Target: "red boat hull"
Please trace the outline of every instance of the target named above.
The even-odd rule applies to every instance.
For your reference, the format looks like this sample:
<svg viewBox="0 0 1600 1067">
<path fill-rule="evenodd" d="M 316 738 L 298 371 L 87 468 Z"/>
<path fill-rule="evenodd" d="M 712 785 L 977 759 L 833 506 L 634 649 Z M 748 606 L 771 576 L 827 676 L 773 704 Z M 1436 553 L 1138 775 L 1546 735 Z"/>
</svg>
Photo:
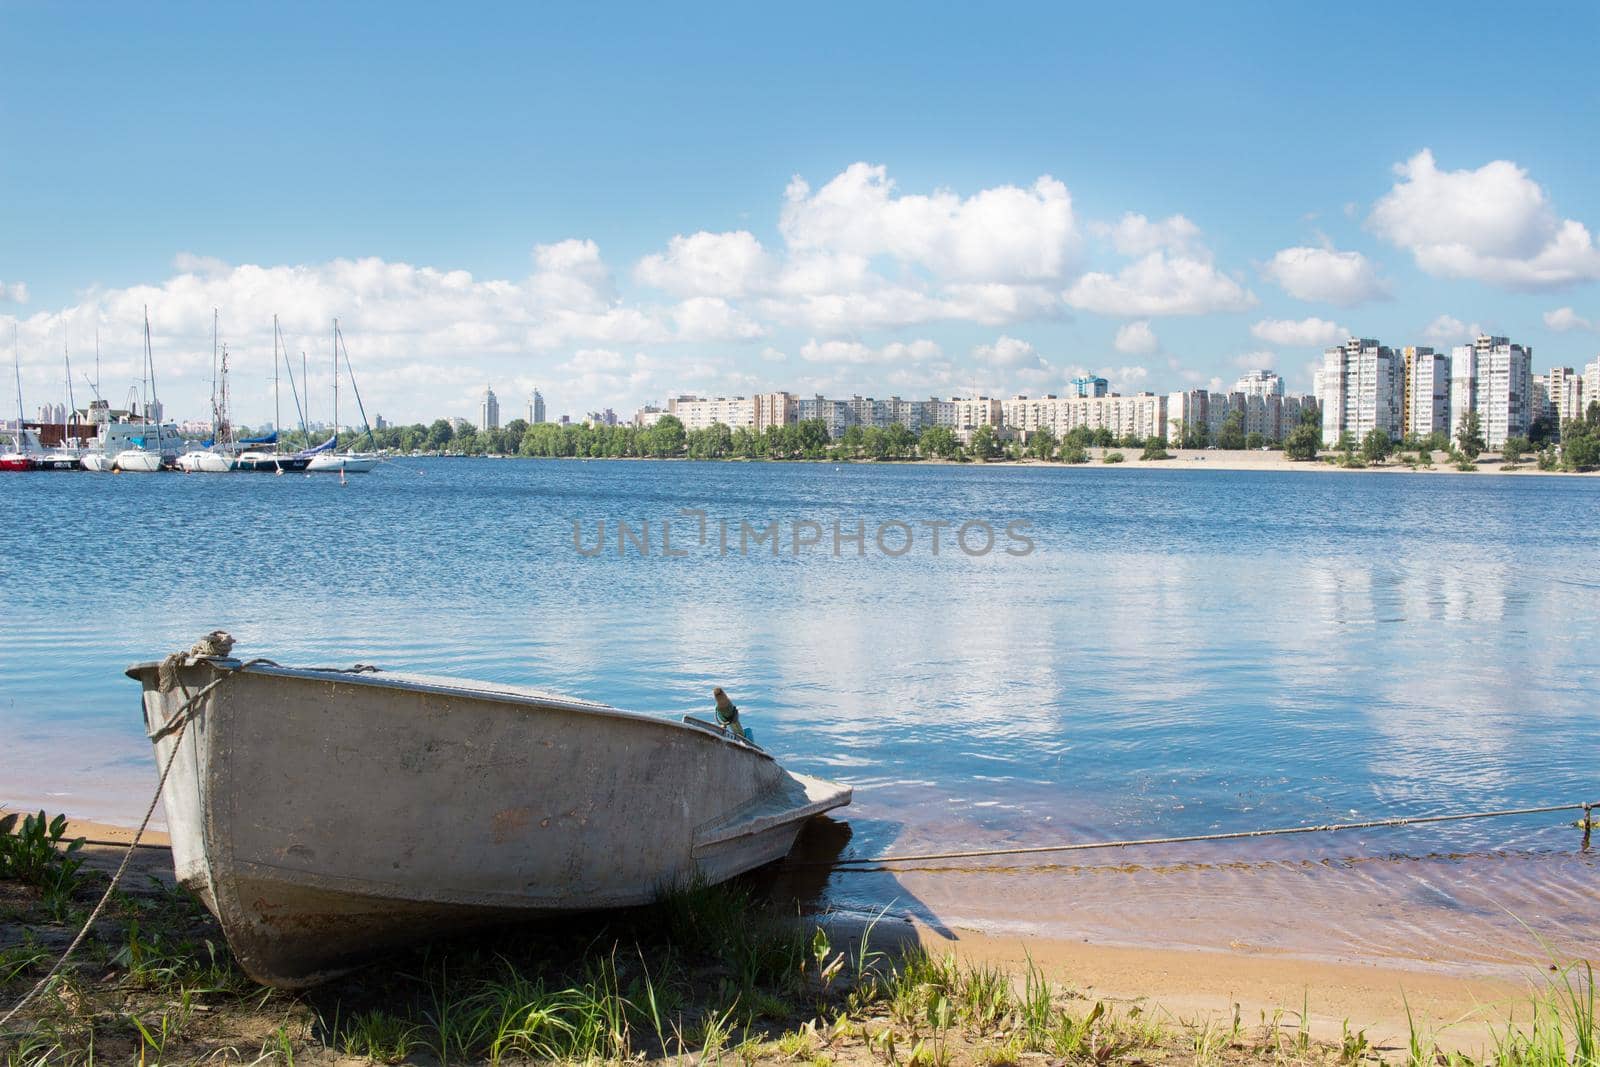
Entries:
<svg viewBox="0 0 1600 1067">
<path fill-rule="evenodd" d="M 8 455 L 0 457 L 0 472 L 10 471 L 15 473 L 32 470 L 32 464 L 26 456 Z"/>
</svg>

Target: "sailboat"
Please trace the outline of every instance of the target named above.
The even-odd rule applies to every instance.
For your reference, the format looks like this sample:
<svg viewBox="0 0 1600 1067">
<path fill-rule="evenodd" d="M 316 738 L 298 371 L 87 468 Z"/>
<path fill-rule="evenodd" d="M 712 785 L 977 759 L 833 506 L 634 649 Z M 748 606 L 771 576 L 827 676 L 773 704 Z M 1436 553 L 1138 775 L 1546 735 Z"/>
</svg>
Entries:
<svg viewBox="0 0 1600 1067">
<path fill-rule="evenodd" d="M 361 402 L 337 320 L 334 319 L 332 342 L 333 378 L 333 416 L 334 436 L 331 442 L 312 451 L 318 452 L 310 460 L 308 472 L 366 473 L 373 470 L 382 459 L 378 453 L 337 452 L 339 357 L 343 348 L 345 364 L 369 440 L 373 439 L 370 425 L 366 425 L 364 407 Z M 332 451 L 321 451 L 331 446 Z"/>
<path fill-rule="evenodd" d="M 166 464 L 162 425 L 159 417 L 153 424 L 154 440 L 151 440 L 152 425 L 150 415 L 152 408 L 157 404 L 147 305 L 144 310 L 144 337 L 145 379 L 149 392 L 143 404 L 143 423 L 144 433 L 131 439 L 131 447 L 116 452 L 112 466 L 114 471 L 133 473 L 153 473 L 161 471 Z"/>
<path fill-rule="evenodd" d="M 186 473 L 225 473 L 232 470 L 231 445 L 231 428 L 227 419 L 226 346 L 221 349 L 219 370 L 218 327 L 218 312 L 214 307 L 213 328 L 213 388 L 211 401 L 212 413 L 212 438 L 199 447 L 193 448 L 178 458 L 177 468 Z"/>
<path fill-rule="evenodd" d="M 274 430 L 269 434 L 239 441 L 240 446 L 271 446 L 271 452 L 264 448 L 250 447 L 233 458 L 231 469 L 235 471 L 279 474 L 305 471 L 309 463 L 309 457 L 302 454 L 286 455 L 278 450 L 279 425 L 281 425 L 281 409 L 279 388 L 280 342 L 277 317 L 274 315 L 274 403 L 275 407 Z"/>
<path fill-rule="evenodd" d="M 9 472 L 18 473 L 32 470 L 32 465 L 24 446 L 25 422 L 23 410 L 20 375 L 20 350 L 16 325 L 13 321 L 14 347 L 14 363 L 16 379 L 16 394 L 18 410 L 17 431 L 14 439 L 6 441 L 7 449 L 0 453 L 0 472 Z"/>
</svg>

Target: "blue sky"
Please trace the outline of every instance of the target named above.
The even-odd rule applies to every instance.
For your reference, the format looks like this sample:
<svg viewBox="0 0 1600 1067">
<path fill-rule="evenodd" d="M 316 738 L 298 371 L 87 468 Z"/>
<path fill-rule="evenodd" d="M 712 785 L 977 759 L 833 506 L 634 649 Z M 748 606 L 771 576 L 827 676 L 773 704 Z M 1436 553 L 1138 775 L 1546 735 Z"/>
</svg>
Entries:
<svg viewBox="0 0 1600 1067">
<path fill-rule="evenodd" d="M 631 407 L 674 391 L 1061 392 L 1081 368 L 1105 372 L 1127 391 L 1232 381 L 1243 365 L 1272 362 L 1296 389 L 1311 388 L 1306 366 L 1339 327 L 1393 343 L 1450 343 L 1476 324 L 1532 343 L 1537 367 L 1585 364 L 1599 354 L 1600 86 L 1592 71 L 1600 7 L 1583 3 L 1515 13 L 1503 5 L 1239 5 L 1223 11 L 1190 5 L 944 7 L 863 5 L 536 8 L 2 5 L 0 19 L 0 316 L 18 319 L 27 407 L 60 398 L 63 336 L 80 362 L 102 335 L 104 393 L 119 398 L 137 375 L 140 305 L 150 303 L 163 393 L 174 411 L 201 415 L 209 388 L 211 307 L 219 306 L 242 416 L 257 419 L 270 407 L 271 315 L 282 315 L 294 348 L 325 352 L 326 319 L 340 314 L 363 388 L 391 419 L 473 414 L 484 381 L 493 381 L 508 411 L 536 383 L 557 411 Z"/>
</svg>

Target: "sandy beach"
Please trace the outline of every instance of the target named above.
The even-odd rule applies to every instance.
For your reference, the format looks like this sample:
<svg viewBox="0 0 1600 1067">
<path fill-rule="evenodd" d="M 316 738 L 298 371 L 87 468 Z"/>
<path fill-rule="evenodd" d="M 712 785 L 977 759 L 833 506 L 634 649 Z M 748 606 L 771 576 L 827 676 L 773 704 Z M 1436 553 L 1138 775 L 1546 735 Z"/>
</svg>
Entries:
<svg viewBox="0 0 1600 1067">
<path fill-rule="evenodd" d="M 1237 1016 L 1246 1027 L 1270 1026 L 1276 1018 L 1285 1029 L 1299 1030 L 1301 1011 L 1308 1010 L 1312 1039 L 1337 1043 L 1346 1028 L 1365 1030 L 1375 1049 L 1404 1049 L 1410 1030 L 1409 1016 L 1432 1031 L 1441 1049 L 1477 1054 L 1493 1047 L 1493 1030 L 1527 1013 L 1530 993 L 1542 986 L 1541 968 L 1523 965 L 1520 977 L 1509 966 L 1494 974 L 1443 974 L 1389 959 L 1364 963 L 1315 960 L 1262 950 L 1229 952 L 1127 947 L 1051 937 L 998 936 L 968 929 L 933 929 L 924 924 L 890 919 L 878 923 L 871 936 L 874 947 L 917 941 L 936 954 L 952 952 L 964 963 L 993 964 L 1014 975 L 1031 963 L 1078 997 L 1159 1014 L 1176 1026 L 1203 1026 L 1208 1020 L 1226 1029 Z M 89 838 L 85 853 L 90 868 L 113 871 L 134 831 L 127 827 L 79 820 L 69 823 L 69 834 Z M 127 874 L 131 884 L 172 883 L 167 835 L 148 830 Z M 859 933 L 863 924 L 856 918 L 839 918 L 830 923 L 845 938 Z"/>
</svg>

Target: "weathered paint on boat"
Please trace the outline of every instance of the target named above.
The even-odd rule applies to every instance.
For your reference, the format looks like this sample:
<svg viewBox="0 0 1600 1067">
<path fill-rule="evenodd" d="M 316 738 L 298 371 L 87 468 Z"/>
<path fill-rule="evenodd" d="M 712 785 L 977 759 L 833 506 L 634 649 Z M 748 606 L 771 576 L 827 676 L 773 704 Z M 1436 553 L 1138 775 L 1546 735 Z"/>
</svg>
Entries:
<svg viewBox="0 0 1600 1067">
<path fill-rule="evenodd" d="M 180 738 L 170 735 L 155 744 L 158 767 L 180 746 L 163 796 L 177 875 L 216 915 L 242 968 L 260 983 L 291 988 L 315 984 L 404 941 L 533 915 L 643 904 L 667 886 L 699 877 L 715 883 L 785 856 L 806 818 L 850 803 L 847 786 L 786 772 L 772 757 L 706 723 L 674 721 L 521 688 L 436 677 L 382 673 L 353 674 L 257 665 L 236 672 L 203 699 Z M 206 660 L 178 670 L 178 687 L 162 692 L 155 662 L 128 669 L 142 683 L 145 724 L 152 735 L 220 671 Z"/>
</svg>

